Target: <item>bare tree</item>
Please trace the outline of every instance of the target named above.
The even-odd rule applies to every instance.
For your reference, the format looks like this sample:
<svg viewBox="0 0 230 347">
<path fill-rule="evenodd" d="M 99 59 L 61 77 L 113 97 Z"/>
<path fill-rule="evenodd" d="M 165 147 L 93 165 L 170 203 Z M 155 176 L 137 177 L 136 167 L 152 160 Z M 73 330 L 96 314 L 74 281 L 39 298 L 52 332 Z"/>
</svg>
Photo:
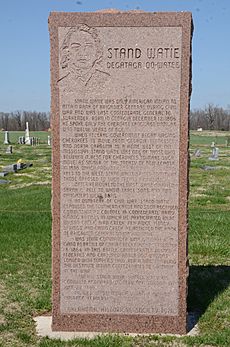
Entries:
<svg viewBox="0 0 230 347">
<path fill-rule="evenodd" d="M 215 124 L 217 114 L 216 113 L 216 108 L 212 105 L 214 104 L 208 104 L 206 108 L 205 109 L 205 117 L 206 117 L 208 122 L 208 126 L 209 130 L 213 130 L 214 128 L 214 122 Z"/>
<path fill-rule="evenodd" d="M 22 113 L 19 111 L 15 111 L 13 115 L 13 117 L 15 118 L 17 129 L 15 130 L 22 130 Z"/>
<path fill-rule="evenodd" d="M 9 124 L 9 115 L 10 117 L 9 113 L 5 113 L 1 112 L 1 128 L 5 130 L 8 130 Z"/>
<path fill-rule="evenodd" d="M 230 110 L 226 110 L 221 107 L 217 106 L 212 105 L 214 104 L 210 104 L 205 107 L 205 109 L 196 109 L 190 112 L 190 129 L 195 129 L 202 128 L 205 130 L 222 130 L 229 131 L 230 129 Z"/>
</svg>

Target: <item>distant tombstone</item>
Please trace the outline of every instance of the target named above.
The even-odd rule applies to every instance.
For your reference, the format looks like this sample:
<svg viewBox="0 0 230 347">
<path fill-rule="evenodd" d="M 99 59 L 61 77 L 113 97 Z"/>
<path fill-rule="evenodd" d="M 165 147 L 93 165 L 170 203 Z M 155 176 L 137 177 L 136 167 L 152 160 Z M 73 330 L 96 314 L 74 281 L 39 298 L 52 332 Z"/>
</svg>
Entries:
<svg viewBox="0 0 230 347">
<path fill-rule="evenodd" d="M 202 128 L 198 128 L 197 130 L 198 132 L 202 132 L 204 130 Z"/>
<path fill-rule="evenodd" d="M 11 172 L 18 172 L 16 171 L 20 170 L 31 167 L 32 166 L 34 165 L 31 163 L 25 163 L 18 161 L 17 163 L 11 164 L 6 166 L 2 168 L 2 172 L 8 173 Z"/>
<path fill-rule="evenodd" d="M 37 146 L 39 143 L 39 138 L 35 137 L 30 137 L 30 145 L 35 146 Z"/>
<path fill-rule="evenodd" d="M 23 169 L 25 164 L 20 162 L 15 164 L 17 165 L 17 170 L 19 170 Z"/>
<path fill-rule="evenodd" d="M 210 157 L 209 156 L 209 160 L 219 160 L 219 148 L 215 147 L 213 148 L 212 149 L 212 153 Z"/>
<path fill-rule="evenodd" d="M 0 177 L 4 177 L 8 175 L 8 172 L 0 172 Z"/>
<path fill-rule="evenodd" d="M 51 138 L 52 137 L 48 136 L 47 141 L 48 146 L 51 146 Z"/>
<path fill-rule="evenodd" d="M 16 172 L 17 170 L 17 164 L 11 164 L 9 165 L 8 165 L 2 168 L 3 172 Z"/>
<path fill-rule="evenodd" d="M 25 137 L 25 144 L 30 145 L 31 145 L 31 141 L 29 133 L 29 127 L 28 122 L 26 122 Z"/>
<path fill-rule="evenodd" d="M 199 148 L 195 150 L 194 155 L 196 158 L 202 157 L 201 156 L 201 152 Z"/>
<path fill-rule="evenodd" d="M 25 144 L 25 137 L 24 136 L 20 136 L 18 139 L 18 144 Z"/>
<path fill-rule="evenodd" d="M 5 153 L 8 154 L 12 154 L 13 153 L 12 149 L 12 145 L 8 146 Z"/>
<path fill-rule="evenodd" d="M 9 133 L 10 132 L 6 131 L 5 132 L 4 144 L 6 145 L 10 144 L 9 137 Z"/>
<path fill-rule="evenodd" d="M 203 166 L 200 168 L 206 171 L 214 170 L 218 167 L 213 166 L 209 166 L 205 165 L 206 166 Z"/>
</svg>

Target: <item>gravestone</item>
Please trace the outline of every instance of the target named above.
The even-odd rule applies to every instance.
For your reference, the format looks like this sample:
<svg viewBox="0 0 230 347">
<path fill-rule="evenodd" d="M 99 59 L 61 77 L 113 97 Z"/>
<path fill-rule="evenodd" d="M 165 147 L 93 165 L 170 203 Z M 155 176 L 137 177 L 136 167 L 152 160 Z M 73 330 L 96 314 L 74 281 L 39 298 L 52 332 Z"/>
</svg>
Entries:
<svg viewBox="0 0 230 347">
<path fill-rule="evenodd" d="M 215 160 L 213 161 L 218 160 L 219 160 L 219 148 L 218 148 L 214 146 L 213 148 L 212 146 L 212 153 L 210 157 L 209 156 L 209 160 Z"/>
<path fill-rule="evenodd" d="M 190 88 L 190 72 L 192 19 L 190 13 L 101 12 L 97 13 L 51 13 L 49 20 L 51 51 L 51 105 L 53 140 L 53 309 L 52 330 L 73 331 L 135 332 L 142 333 L 159 332 L 186 333 L 187 245 L 188 119 Z"/>
<path fill-rule="evenodd" d="M 17 170 L 17 164 L 12 164 L 8 165 L 2 168 L 3 172 L 9 172 L 7 173 L 12 172 L 16 172 Z"/>
<path fill-rule="evenodd" d="M 47 138 L 47 142 L 48 146 L 51 146 L 51 137 L 49 135 Z"/>
<path fill-rule="evenodd" d="M 30 145 L 31 145 L 31 140 L 29 132 L 29 126 L 28 122 L 26 122 L 25 137 L 25 144 Z"/>
<path fill-rule="evenodd" d="M 8 172 L 0 172 L 0 177 L 4 177 L 8 175 Z"/>
<path fill-rule="evenodd" d="M 12 154 L 13 153 L 12 146 L 11 144 L 10 146 L 8 146 L 5 153 L 8 154 Z"/>
<path fill-rule="evenodd" d="M 218 168 L 215 166 L 210 166 L 204 165 L 206 166 L 201 166 L 201 170 L 202 169 L 206 171 L 216 170 Z"/>
<path fill-rule="evenodd" d="M 194 156 L 197 158 L 201 157 L 201 151 L 198 147 L 194 152 Z"/>
<path fill-rule="evenodd" d="M 25 137 L 24 136 L 20 136 L 18 139 L 18 144 L 25 144 Z"/>
<path fill-rule="evenodd" d="M 215 143 L 214 140 L 211 144 L 211 148 L 215 148 Z"/>
<path fill-rule="evenodd" d="M 4 136 L 4 144 L 8 145 L 9 143 L 10 145 L 9 136 L 9 131 L 5 131 Z"/>
<path fill-rule="evenodd" d="M 25 163 L 17 161 L 19 162 L 12 164 L 6 166 L 2 168 L 3 172 L 8 172 L 6 173 L 12 172 L 16 172 L 23 169 L 28 168 L 33 166 L 33 164 L 31 163 Z"/>
</svg>

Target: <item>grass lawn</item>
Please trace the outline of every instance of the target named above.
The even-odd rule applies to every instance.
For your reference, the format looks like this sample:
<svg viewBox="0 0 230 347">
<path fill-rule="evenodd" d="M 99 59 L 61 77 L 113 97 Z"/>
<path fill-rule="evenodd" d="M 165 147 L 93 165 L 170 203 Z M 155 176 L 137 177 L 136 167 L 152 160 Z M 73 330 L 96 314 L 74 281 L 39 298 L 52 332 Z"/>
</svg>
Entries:
<svg viewBox="0 0 230 347">
<path fill-rule="evenodd" d="M 80 346 L 109 347 L 192 346 L 230 346 L 230 201 L 230 187 L 229 183 L 230 165 L 230 148 L 224 146 L 224 140 L 229 134 L 214 135 L 207 132 L 198 133 L 192 132 L 190 144 L 191 161 L 190 180 L 189 225 L 189 250 L 190 270 L 188 294 L 188 310 L 197 316 L 200 334 L 194 337 L 144 336 L 134 338 L 119 336 L 103 336 L 89 341 L 81 339 L 67 342 L 45 338 L 38 338 L 35 333 L 35 324 L 32 316 L 40 315 L 51 310 L 51 209 L 50 205 L 51 191 L 51 148 L 45 144 L 47 137 L 47 132 L 37 137 L 44 138 L 44 143 L 37 147 L 21 146 L 13 143 L 13 155 L 4 154 L 6 146 L 0 144 L 0 167 L 14 162 L 20 159 L 24 161 L 33 163 L 33 166 L 14 174 L 10 174 L 3 179 L 11 180 L 10 184 L 0 185 L 0 343 L 0 347 L 47 347 Z M 220 156 L 219 161 L 212 162 L 207 159 L 211 152 L 210 145 L 212 141 L 216 141 L 220 149 Z M 202 157 L 196 159 L 192 154 L 198 146 L 201 150 Z M 204 170 L 203 166 L 214 166 L 215 170 Z M 14 139 L 21 135 L 11 133 L 9 138 Z"/>
<path fill-rule="evenodd" d="M 204 131 L 200 132 L 196 131 L 191 131 L 190 134 L 190 140 L 193 145 L 206 146 L 210 146 L 212 142 L 215 142 L 217 146 L 224 145 L 225 145 L 226 141 L 229 141 L 230 139 L 230 133 L 226 131 Z"/>
</svg>

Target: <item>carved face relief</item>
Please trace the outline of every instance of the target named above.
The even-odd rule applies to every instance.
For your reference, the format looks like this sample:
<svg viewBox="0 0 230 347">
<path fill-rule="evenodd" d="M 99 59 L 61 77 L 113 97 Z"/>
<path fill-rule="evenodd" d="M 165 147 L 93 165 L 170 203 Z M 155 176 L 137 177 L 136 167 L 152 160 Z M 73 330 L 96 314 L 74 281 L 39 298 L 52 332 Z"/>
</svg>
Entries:
<svg viewBox="0 0 230 347">
<path fill-rule="evenodd" d="M 86 32 L 82 31 L 75 31 L 77 32 L 73 32 L 70 38 L 69 48 L 70 56 L 70 60 L 69 62 L 71 71 L 78 69 L 82 70 L 86 70 L 90 69 L 93 65 L 96 59 L 96 45 L 94 40 L 90 34 Z"/>
</svg>

